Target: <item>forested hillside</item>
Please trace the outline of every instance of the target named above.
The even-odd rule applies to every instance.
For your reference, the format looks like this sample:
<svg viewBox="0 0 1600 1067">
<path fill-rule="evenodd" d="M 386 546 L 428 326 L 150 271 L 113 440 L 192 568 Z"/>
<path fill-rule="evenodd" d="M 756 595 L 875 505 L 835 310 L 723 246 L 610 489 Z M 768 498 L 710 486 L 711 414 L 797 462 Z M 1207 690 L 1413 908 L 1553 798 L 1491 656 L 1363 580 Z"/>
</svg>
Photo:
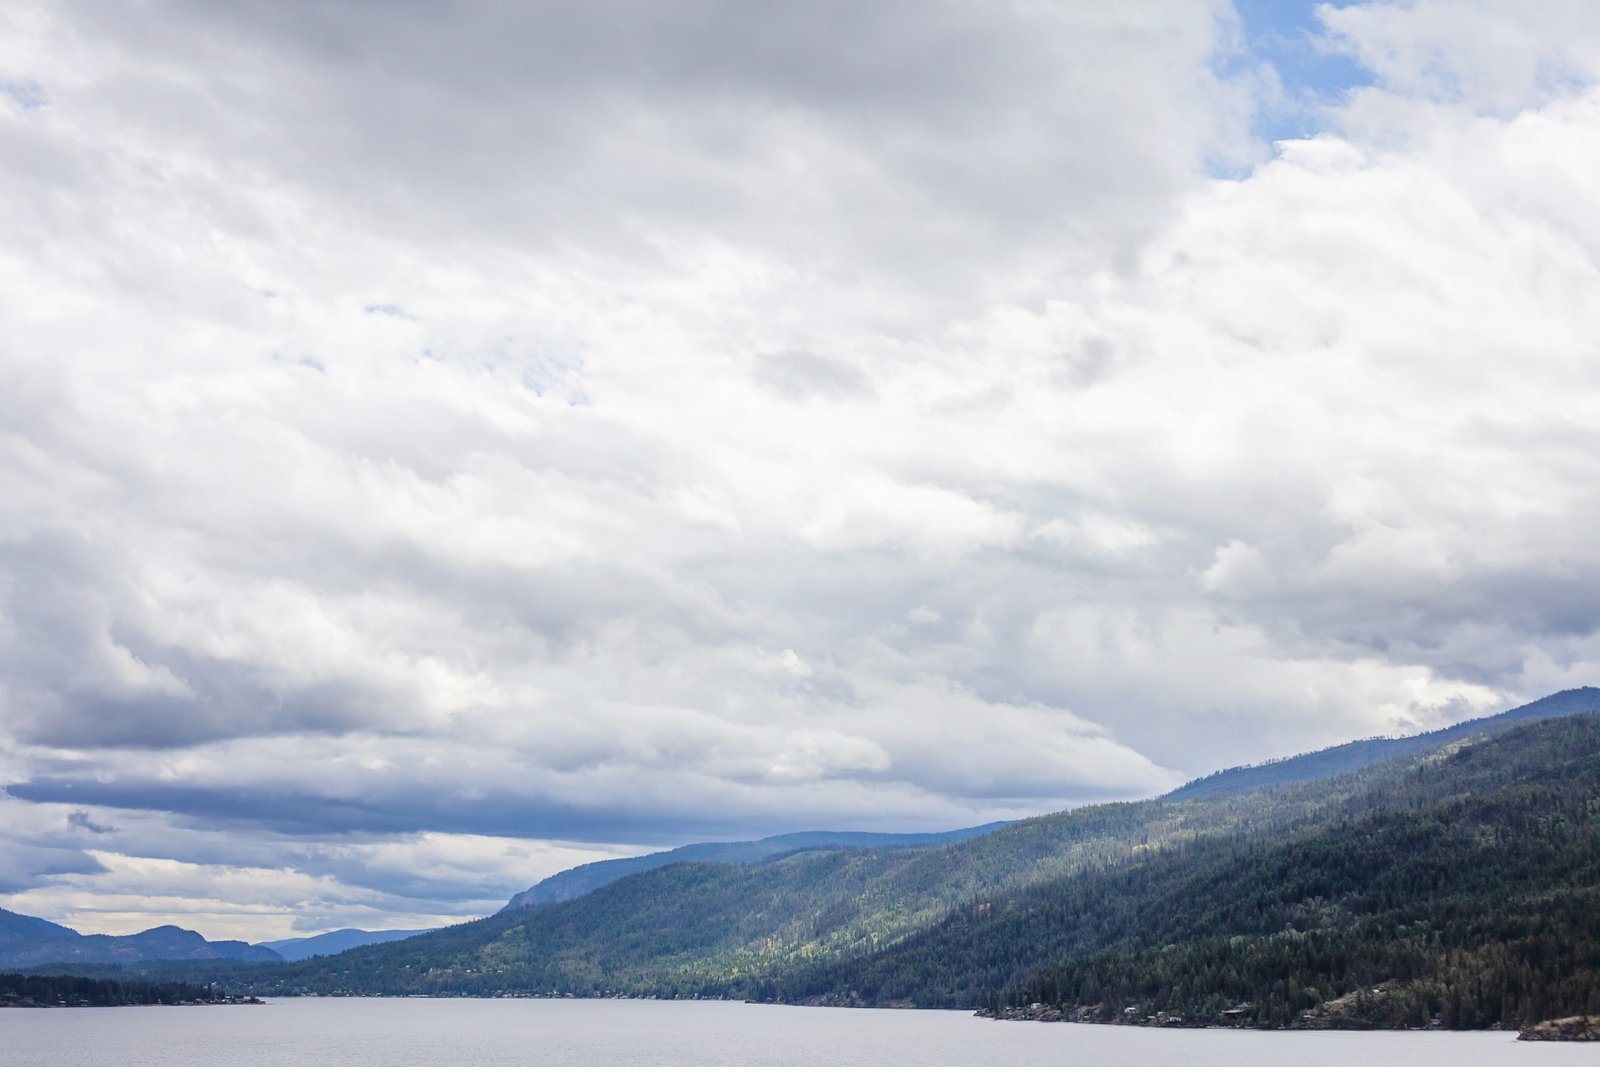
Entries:
<svg viewBox="0 0 1600 1067">
<path fill-rule="evenodd" d="M 1102 806 L 1023 822 L 959 844 L 914 850 L 806 850 L 751 865 L 687 863 L 650 870 L 615 882 L 575 900 L 514 911 L 392 944 L 360 949 L 308 964 L 262 972 L 268 988 L 307 992 L 362 991 L 481 994 L 511 989 L 587 994 L 612 990 L 668 996 L 721 995 L 740 992 L 751 977 L 774 974 L 805 960 L 864 952 L 936 922 L 962 901 L 999 885 L 1032 883 L 1126 856 L 1131 842 L 1166 841 L 1201 832 L 1183 807 L 1144 803 Z M 1249 806 L 1238 806 L 1232 818 L 1248 816 Z"/>
<path fill-rule="evenodd" d="M 1001 827 L 1004 823 L 989 824 L 939 833 L 801 832 L 774 836 L 751 841 L 696 843 L 661 852 L 585 864 L 554 874 L 511 898 L 504 911 L 574 899 L 626 876 L 677 863 L 696 862 L 751 864 L 779 855 L 806 850 L 831 849 L 902 849 L 950 843 L 980 836 Z"/>
<path fill-rule="evenodd" d="M 1447 1028 L 1513 1025 L 1600 1008 L 1600 716 L 1585 715 L 1526 726 L 1392 773 L 1367 773 L 1364 789 L 1277 836 L 1236 835 L 1178 844 L 1084 876 L 1055 881 L 1007 898 L 972 900 L 943 922 L 885 951 L 850 960 L 824 962 L 762 988 L 763 998 L 1000 1009 L 1039 1004 L 1104 1021 L 1169 1015 L 1207 1023 L 1232 1010 L 1256 1025 L 1425 1025 L 1436 1015 Z"/>
<path fill-rule="evenodd" d="M 1505 716 L 1393 758 L 1328 778 L 1084 808 L 1014 823 L 979 837 L 924 848 L 803 850 L 751 864 L 678 863 L 624 877 L 580 897 L 297 964 L 270 966 L 226 963 L 141 965 L 145 974 L 223 981 L 231 992 L 725 996 L 796 1002 L 963 1008 L 1115 1021 L 1296 1025 L 1484 1027 L 1600 1008 L 1600 713 L 1552 718 Z"/>
<path fill-rule="evenodd" d="M 1195 799 L 1274 786 L 1318 780 L 1398 758 L 1417 755 L 1470 736 L 1483 736 L 1530 721 L 1566 716 L 1588 711 L 1600 711 L 1600 688 L 1583 687 L 1556 693 L 1491 717 L 1466 721 L 1442 729 L 1409 736 L 1372 738 L 1349 742 L 1322 750 L 1260 764 L 1231 768 L 1192 781 L 1168 794 L 1167 799 Z"/>
</svg>

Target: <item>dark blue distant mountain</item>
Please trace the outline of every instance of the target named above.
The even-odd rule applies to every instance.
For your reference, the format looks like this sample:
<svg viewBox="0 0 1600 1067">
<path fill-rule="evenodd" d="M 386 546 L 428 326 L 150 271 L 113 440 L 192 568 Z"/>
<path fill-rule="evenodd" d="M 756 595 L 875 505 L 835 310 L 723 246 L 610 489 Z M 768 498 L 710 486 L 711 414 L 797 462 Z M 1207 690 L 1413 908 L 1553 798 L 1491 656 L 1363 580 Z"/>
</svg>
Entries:
<svg viewBox="0 0 1600 1067">
<path fill-rule="evenodd" d="M 0 967 L 29 967 L 58 963 L 138 963 L 157 960 L 206 960 L 225 959 L 279 963 L 283 958 L 271 950 L 232 940 L 211 942 L 193 931 L 169 925 L 153 928 L 130 936 L 84 935 L 66 927 L 37 918 L 0 909 Z"/>
<path fill-rule="evenodd" d="M 1600 710 L 1600 688 L 1586 687 L 1559 692 L 1493 716 L 1470 720 L 1442 729 L 1413 736 L 1361 740 L 1285 759 L 1224 770 L 1190 782 L 1165 796 L 1168 800 L 1191 800 L 1242 792 L 1261 787 L 1308 782 L 1366 767 L 1397 757 L 1412 755 L 1506 729 L 1522 722 L 1566 716 L 1582 712 Z"/>
<path fill-rule="evenodd" d="M 399 940 L 430 931 L 426 929 L 374 931 L 347 928 L 307 937 L 286 939 L 260 943 L 258 947 L 270 949 L 287 961 L 297 961 L 317 956 L 332 955 L 353 948 Z"/>
<path fill-rule="evenodd" d="M 38 918 L 0 909 L 0 959 L 16 948 L 27 944 L 45 943 L 55 939 L 70 940 L 81 936 L 69 928 Z"/>
<path fill-rule="evenodd" d="M 593 862 L 555 874 L 511 898 L 503 911 L 574 899 L 631 874 L 676 863 L 699 862 L 750 864 L 788 852 L 821 849 L 873 849 L 923 846 L 961 841 L 980 836 L 1004 826 L 1004 822 L 994 823 L 932 834 L 811 831 L 778 835 L 753 841 L 698 843 L 643 856 Z"/>
</svg>

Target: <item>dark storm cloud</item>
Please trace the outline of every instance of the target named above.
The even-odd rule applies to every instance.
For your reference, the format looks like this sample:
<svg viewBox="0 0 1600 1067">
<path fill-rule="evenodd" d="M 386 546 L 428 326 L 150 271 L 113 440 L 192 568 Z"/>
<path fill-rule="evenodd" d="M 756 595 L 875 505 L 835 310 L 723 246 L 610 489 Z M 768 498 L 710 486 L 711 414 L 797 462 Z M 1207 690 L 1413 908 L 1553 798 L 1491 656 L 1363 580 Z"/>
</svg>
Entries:
<svg viewBox="0 0 1600 1067">
<path fill-rule="evenodd" d="M 88 876 L 105 873 L 106 867 L 93 857 L 73 847 L 21 842 L 0 836 L 0 886 L 0 893 L 8 894 L 22 892 L 63 876 L 81 875 Z"/>
<path fill-rule="evenodd" d="M 133 780 L 100 782 L 84 779 L 42 777 L 7 786 L 10 796 L 35 803 L 90 804 L 110 808 L 167 813 L 198 827 L 256 828 L 290 836 L 394 835 L 428 831 L 572 841 L 617 840 L 645 843 L 679 842 L 698 835 L 713 839 L 759 836 L 808 828 L 808 815 L 781 816 L 767 810 L 749 813 L 693 809 L 675 813 L 632 806 L 623 798 L 609 805 L 584 807 L 502 790 L 489 790 L 468 799 L 442 792 L 374 791 L 356 798 L 276 792 L 258 783 L 246 790 L 220 788 L 208 789 Z M 863 812 L 861 829 L 871 825 L 871 816 Z"/>
</svg>

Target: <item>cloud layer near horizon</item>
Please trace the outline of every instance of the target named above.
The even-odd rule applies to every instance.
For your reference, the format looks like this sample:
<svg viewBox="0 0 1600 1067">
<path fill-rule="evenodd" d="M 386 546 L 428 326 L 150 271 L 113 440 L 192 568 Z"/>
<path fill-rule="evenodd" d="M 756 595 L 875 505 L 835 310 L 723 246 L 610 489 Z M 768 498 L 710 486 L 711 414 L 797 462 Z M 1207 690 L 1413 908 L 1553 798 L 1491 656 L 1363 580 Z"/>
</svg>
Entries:
<svg viewBox="0 0 1600 1067">
<path fill-rule="evenodd" d="M 940 828 L 1161 790 L 1197 772 L 1369 734 L 1437 725 L 1595 679 L 1600 463 L 1600 222 L 1600 19 L 1579 3 L 1524 9 L 1487 1 L 1323 9 L 1323 40 L 1369 67 L 1374 83 L 1320 103 L 1321 136 L 1268 148 L 1251 140 L 1251 119 L 1286 96 L 1225 4 L 807 6 L 564 4 L 455 12 L 272 5 L 18 5 L 0 37 L 0 369 L 0 812 L 0 887 L 14 907 L 102 928 L 191 911 L 215 937 L 348 925 L 407 927 L 480 911 L 553 869 L 654 844 L 806 828 Z M 1477 54 L 1489 33 L 1516 42 L 1489 78 Z"/>
</svg>

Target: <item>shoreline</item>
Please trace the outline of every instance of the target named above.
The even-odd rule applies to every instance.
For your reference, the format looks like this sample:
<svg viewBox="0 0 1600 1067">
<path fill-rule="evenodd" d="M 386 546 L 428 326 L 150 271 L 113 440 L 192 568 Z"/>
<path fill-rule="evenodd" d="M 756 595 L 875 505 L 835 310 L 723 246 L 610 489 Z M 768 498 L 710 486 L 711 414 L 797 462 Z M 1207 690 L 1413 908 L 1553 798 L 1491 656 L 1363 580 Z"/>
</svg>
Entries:
<svg viewBox="0 0 1600 1067">
<path fill-rule="evenodd" d="M 1455 1030 L 1438 1024 L 1425 1027 L 1391 1027 L 1372 1025 L 1351 1018 L 1314 1018 L 1284 1026 L 1266 1026 L 1218 1020 L 1190 1021 L 1177 1017 L 1110 1020 L 1094 1017 L 1095 1009 L 1083 1008 L 1074 1013 L 1042 1005 L 1004 1009 L 1000 1016 L 987 1009 L 920 1007 L 908 1004 L 848 1004 L 807 1001 L 766 1001 L 714 996 L 668 997 L 647 994 L 605 993 L 590 994 L 509 992 L 487 995 L 443 993 L 330 993 L 270 994 L 268 999 L 301 1000 L 640 1001 L 663 1003 L 721 1003 L 765 1007 L 842 1009 L 854 1011 L 918 1012 L 959 1014 L 997 1022 L 1066 1023 L 1097 1027 L 1148 1030 L 1195 1030 L 1270 1033 L 1395 1033 L 1516 1034 L 1518 1040 L 1553 1042 L 1600 1041 L 1600 1017 L 1575 1017 L 1547 1020 L 1521 1028 L 1496 1026 Z M 268 1003 L 249 993 L 241 997 L 205 1003 Z"/>
</svg>

